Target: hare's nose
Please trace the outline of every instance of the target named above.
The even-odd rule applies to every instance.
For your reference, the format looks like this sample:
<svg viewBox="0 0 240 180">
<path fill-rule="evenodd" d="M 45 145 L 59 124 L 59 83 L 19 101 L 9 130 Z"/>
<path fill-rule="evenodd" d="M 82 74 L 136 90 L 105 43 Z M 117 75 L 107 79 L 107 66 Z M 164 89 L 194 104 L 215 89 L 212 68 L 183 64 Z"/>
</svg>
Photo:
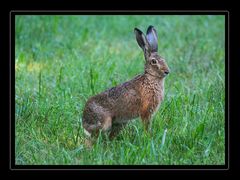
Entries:
<svg viewBox="0 0 240 180">
<path fill-rule="evenodd" d="M 164 72 L 167 76 L 169 73 L 169 71 L 164 71 Z"/>
</svg>

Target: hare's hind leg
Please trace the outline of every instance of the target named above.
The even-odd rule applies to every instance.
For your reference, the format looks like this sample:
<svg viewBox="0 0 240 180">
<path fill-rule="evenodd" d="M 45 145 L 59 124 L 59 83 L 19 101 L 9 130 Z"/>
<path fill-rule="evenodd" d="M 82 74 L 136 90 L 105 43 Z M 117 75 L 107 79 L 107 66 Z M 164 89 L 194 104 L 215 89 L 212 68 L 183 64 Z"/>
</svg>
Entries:
<svg viewBox="0 0 240 180">
<path fill-rule="evenodd" d="M 111 130 L 112 125 L 112 121 L 111 117 L 106 117 L 103 121 L 103 123 L 98 123 L 97 125 L 95 124 L 91 125 L 84 123 L 84 127 L 83 125 L 85 135 L 87 135 L 87 136 L 84 143 L 87 146 L 85 147 L 91 148 L 96 141 L 97 137 L 98 138 L 100 131 L 105 132 L 109 131 L 110 128 Z"/>
<path fill-rule="evenodd" d="M 94 135 L 98 135 L 100 130 L 105 131 L 109 130 L 111 128 L 112 124 L 112 119 L 110 113 L 104 108 L 100 105 L 94 102 L 90 102 L 92 103 L 87 104 L 84 110 L 83 115 L 83 125 L 85 133 L 85 134 L 89 136 Z"/>
<path fill-rule="evenodd" d="M 128 123 L 121 123 L 123 124 L 116 123 L 112 125 L 111 131 L 109 136 L 112 141 L 121 131 L 126 125 Z"/>
<path fill-rule="evenodd" d="M 89 137 L 94 136 L 98 136 L 100 130 L 102 130 L 104 132 L 109 131 L 111 129 L 112 125 L 112 119 L 109 115 L 108 117 L 106 117 L 102 119 L 97 121 L 97 124 L 93 124 L 83 123 L 84 133 Z"/>
</svg>

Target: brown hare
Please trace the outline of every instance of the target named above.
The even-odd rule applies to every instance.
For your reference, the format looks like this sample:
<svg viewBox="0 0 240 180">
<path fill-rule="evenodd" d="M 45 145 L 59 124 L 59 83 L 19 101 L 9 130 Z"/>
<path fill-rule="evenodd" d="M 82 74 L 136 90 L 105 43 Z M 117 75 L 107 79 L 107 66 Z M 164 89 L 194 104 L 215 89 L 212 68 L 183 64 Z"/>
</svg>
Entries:
<svg viewBox="0 0 240 180">
<path fill-rule="evenodd" d="M 90 98 L 87 102 L 84 109 L 83 114 L 82 122 L 85 134 L 89 136 L 98 134 L 100 130 L 104 132 L 109 131 L 110 133 L 110 137 L 114 137 L 126 123 L 135 118 L 140 117 L 141 118 L 146 130 L 149 130 L 151 122 L 152 115 L 158 110 L 159 106 L 163 99 L 164 95 L 164 79 L 167 74 L 169 74 L 169 68 L 164 59 L 157 54 L 158 48 L 157 32 L 153 26 L 148 26 L 146 37 L 143 32 L 136 28 L 134 30 L 137 42 L 144 52 L 145 60 L 145 68 L 143 73 L 130 80 Z"/>
</svg>

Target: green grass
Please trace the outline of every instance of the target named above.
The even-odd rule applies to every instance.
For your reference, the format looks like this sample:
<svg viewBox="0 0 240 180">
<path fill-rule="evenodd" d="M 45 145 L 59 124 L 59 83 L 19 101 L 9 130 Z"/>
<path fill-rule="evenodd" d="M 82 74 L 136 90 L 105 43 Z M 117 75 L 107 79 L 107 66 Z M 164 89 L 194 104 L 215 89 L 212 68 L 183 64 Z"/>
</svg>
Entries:
<svg viewBox="0 0 240 180">
<path fill-rule="evenodd" d="M 45 164 L 67 164 L 71 165 L 100 164 L 118 164 L 122 165 L 133 164 L 174 165 L 220 165 L 225 164 L 225 120 L 224 116 L 225 104 L 225 45 L 224 16 L 16 16 L 15 69 L 16 73 L 15 80 L 15 124 L 16 128 L 15 145 L 15 164 Z M 166 59 L 171 71 L 170 75 L 165 79 L 165 99 L 153 119 L 153 138 L 144 133 L 144 129 L 139 119 L 132 121 L 121 133 L 117 138 L 112 141 L 99 139 L 92 149 L 87 149 L 84 144 L 84 133 L 81 127 L 82 113 L 86 100 L 91 96 L 132 78 L 136 75 L 143 72 L 144 62 L 143 54 L 136 42 L 133 30 L 136 26 L 145 32 L 149 24 L 156 26 L 159 37 L 159 53 Z M 167 131 L 164 145 L 162 141 L 165 128 Z"/>
</svg>

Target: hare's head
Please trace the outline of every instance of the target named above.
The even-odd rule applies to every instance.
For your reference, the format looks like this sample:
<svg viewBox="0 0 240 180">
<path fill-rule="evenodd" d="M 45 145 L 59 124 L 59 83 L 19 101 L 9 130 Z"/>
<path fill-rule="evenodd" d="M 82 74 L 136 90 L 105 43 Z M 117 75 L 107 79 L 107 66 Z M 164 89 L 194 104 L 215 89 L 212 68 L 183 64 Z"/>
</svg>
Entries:
<svg viewBox="0 0 240 180">
<path fill-rule="evenodd" d="M 169 68 L 164 59 L 157 53 L 158 49 L 158 44 L 157 33 L 154 27 L 153 26 L 149 26 L 147 30 L 147 32 L 146 37 L 143 32 L 137 28 L 134 29 L 134 30 L 138 44 L 142 49 L 144 51 L 145 61 L 146 59 L 145 68 L 145 72 L 150 74 L 151 75 L 161 78 L 163 78 L 170 72 Z"/>
</svg>

